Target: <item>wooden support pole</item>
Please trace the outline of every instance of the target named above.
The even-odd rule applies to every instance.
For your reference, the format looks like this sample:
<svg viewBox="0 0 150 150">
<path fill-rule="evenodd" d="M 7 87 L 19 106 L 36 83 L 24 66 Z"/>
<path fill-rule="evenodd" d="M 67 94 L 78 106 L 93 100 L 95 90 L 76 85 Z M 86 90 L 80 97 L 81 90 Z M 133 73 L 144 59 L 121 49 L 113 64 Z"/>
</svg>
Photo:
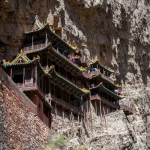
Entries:
<svg viewBox="0 0 150 150">
<path fill-rule="evenodd" d="M 58 130 L 57 119 L 57 107 L 55 102 L 55 114 L 56 124 L 57 132 L 58 134 Z"/>
<path fill-rule="evenodd" d="M 100 106 L 100 115 L 101 121 L 102 131 L 103 129 L 103 124 L 102 115 L 101 104 L 101 100 L 99 104 Z"/>
<path fill-rule="evenodd" d="M 92 118 L 91 105 L 91 94 L 90 96 L 90 110 L 91 122 L 91 129 L 93 133 L 93 129 Z"/>
<path fill-rule="evenodd" d="M 12 66 L 10 69 L 10 77 L 12 80 Z"/>
<path fill-rule="evenodd" d="M 78 115 L 78 125 L 79 123 L 79 113 Z"/>
<path fill-rule="evenodd" d="M 82 139 L 84 142 L 84 136 L 83 133 L 84 135 L 83 130 L 83 117 L 81 115 L 81 122 L 82 134 Z"/>
<path fill-rule="evenodd" d="M 87 112 L 86 110 L 87 118 L 86 116 L 87 122 L 86 120 L 87 124 L 87 129 L 89 127 L 88 118 L 88 106 L 89 100 L 87 100 Z"/>
<path fill-rule="evenodd" d="M 103 106 L 104 117 L 106 130 L 107 130 L 106 118 L 105 115 L 105 108 Z"/>
<path fill-rule="evenodd" d="M 72 124 L 73 134 L 73 138 L 75 134 L 74 131 L 74 120 L 72 110 L 71 112 L 71 118 Z"/>
<path fill-rule="evenodd" d="M 62 116 L 63 114 L 63 130 L 65 128 L 64 121 L 64 108 L 62 108 L 63 112 Z"/>
<path fill-rule="evenodd" d="M 96 100 L 95 102 L 95 112 L 97 116 L 97 109 Z"/>
</svg>

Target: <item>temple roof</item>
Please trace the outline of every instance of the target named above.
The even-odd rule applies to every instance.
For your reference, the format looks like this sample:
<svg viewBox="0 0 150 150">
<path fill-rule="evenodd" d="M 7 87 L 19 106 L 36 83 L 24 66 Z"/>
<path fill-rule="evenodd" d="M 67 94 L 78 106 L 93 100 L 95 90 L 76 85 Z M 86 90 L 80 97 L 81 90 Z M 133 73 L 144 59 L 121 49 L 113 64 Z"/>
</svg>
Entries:
<svg viewBox="0 0 150 150">
<path fill-rule="evenodd" d="M 79 51 L 80 56 L 81 55 L 80 50 L 76 47 L 78 46 L 71 46 L 69 42 L 68 41 L 66 42 L 55 33 L 50 29 L 49 23 L 44 24 L 40 22 L 37 16 L 35 18 L 35 22 L 31 28 L 32 29 L 28 32 L 23 33 L 26 35 L 31 35 L 29 34 L 33 35 L 32 34 L 37 32 L 44 31 L 46 28 L 48 32 L 49 31 L 51 34 L 52 35 L 61 42 L 63 42 L 61 43 L 70 49 L 68 50 L 75 51 L 73 52 L 78 51 Z"/>
<path fill-rule="evenodd" d="M 33 58 L 33 60 L 30 60 L 25 53 L 22 52 L 22 49 L 15 59 L 11 62 L 7 61 L 9 62 L 5 62 L 5 60 L 3 60 L 3 66 L 5 67 L 12 66 L 21 65 L 25 65 L 30 64 L 40 59 L 40 58 L 38 55 L 37 58 Z"/>
<path fill-rule="evenodd" d="M 71 72 L 74 72 L 76 75 L 76 73 L 86 71 L 86 69 L 81 66 L 81 67 L 78 66 L 70 60 L 64 56 L 64 55 L 57 51 L 53 48 L 51 43 L 49 42 L 47 46 L 43 48 L 28 52 L 24 52 L 27 54 L 36 53 L 43 51 L 48 50 L 48 58 L 49 56 L 51 60 L 53 60 L 57 59 L 56 63 L 60 65 L 63 65 L 65 62 L 66 64 L 71 66 Z M 61 63 L 60 61 L 61 59 Z"/>
<path fill-rule="evenodd" d="M 90 92 L 92 90 L 96 90 L 100 89 L 100 91 L 102 91 L 111 96 L 114 97 L 114 98 L 120 100 L 118 99 L 122 99 L 126 97 L 124 96 L 118 95 L 111 91 L 105 87 L 104 88 L 102 81 L 98 86 L 91 88 L 90 87 Z"/>
<path fill-rule="evenodd" d="M 97 58 L 97 60 L 96 60 L 92 60 L 92 63 L 90 65 L 98 64 L 99 67 L 104 69 L 104 70 L 109 72 L 112 73 L 115 71 L 110 68 L 107 68 L 100 64 Z"/>
<path fill-rule="evenodd" d="M 103 75 L 99 72 L 97 75 L 93 76 L 92 75 L 92 79 L 98 78 L 103 79 L 101 80 L 107 83 L 111 86 L 115 88 L 121 88 L 121 85 L 112 83 L 112 82 L 102 76 Z"/>
<path fill-rule="evenodd" d="M 36 14 L 35 18 L 35 22 L 31 28 L 30 31 L 34 31 L 39 30 L 45 26 L 44 24 L 40 22 L 38 16 Z"/>
<path fill-rule="evenodd" d="M 40 68 L 41 68 L 45 75 L 50 78 L 50 82 L 53 84 L 58 86 L 62 89 L 66 91 L 71 94 L 76 95 L 74 96 L 79 98 L 89 93 L 90 93 L 90 91 L 84 88 L 82 88 L 84 89 L 80 88 L 70 81 L 64 77 L 58 74 L 55 70 L 55 66 L 52 65 L 49 70 L 45 71 L 43 69 L 40 63 L 38 63 Z"/>
</svg>

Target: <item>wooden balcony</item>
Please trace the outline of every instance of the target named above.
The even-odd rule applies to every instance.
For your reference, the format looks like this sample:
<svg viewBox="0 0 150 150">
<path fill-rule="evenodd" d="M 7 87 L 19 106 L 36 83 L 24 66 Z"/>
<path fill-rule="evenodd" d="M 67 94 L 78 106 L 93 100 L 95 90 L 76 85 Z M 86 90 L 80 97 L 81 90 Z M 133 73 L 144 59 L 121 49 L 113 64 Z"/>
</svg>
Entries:
<svg viewBox="0 0 150 150">
<path fill-rule="evenodd" d="M 126 115 L 128 115 L 133 114 L 133 113 L 132 109 L 125 105 L 120 105 L 120 110 L 123 110 Z"/>
<path fill-rule="evenodd" d="M 44 44 L 32 45 L 34 46 L 25 47 L 23 48 L 23 52 L 27 53 L 30 52 L 38 50 L 43 48 L 47 46 L 47 43 L 42 43 Z"/>
<path fill-rule="evenodd" d="M 46 98 L 48 98 L 52 100 L 52 102 L 54 102 L 59 106 L 61 106 L 65 109 L 70 110 L 75 113 L 78 114 L 82 113 L 80 112 L 82 111 L 78 108 L 66 102 L 65 102 L 58 98 L 54 98 L 53 94 L 51 99 L 51 97 L 49 97 L 49 93 L 48 95 L 47 93 Z"/>
<path fill-rule="evenodd" d="M 45 98 L 45 95 L 38 85 L 36 83 L 32 83 L 28 82 L 24 84 L 22 83 L 16 83 L 17 87 L 23 91 L 25 92 L 26 91 L 34 91 L 41 97 L 43 98 L 41 99 Z"/>
<path fill-rule="evenodd" d="M 72 62 L 71 58 L 69 58 L 64 55 L 54 48 L 53 49 L 63 57 L 69 61 L 77 67 L 79 67 L 79 65 L 75 64 L 77 63 Z"/>
<path fill-rule="evenodd" d="M 96 71 L 93 71 L 89 73 L 88 72 L 89 76 L 93 77 L 91 76 L 95 76 L 99 74 L 100 73 L 102 77 L 108 80 L 113 83 L 115 82 L 109 77 L 100 72 Z"/>
<path fill-rule="evenodd" d="M 119 109 L 119 104 L 114 104 L 114 103 L 110 101 L 105 99 L 106 98 L 100 97 L 97 93 L 96 95 L 92 95 L 90 99 L 92 102 L 92 100 L 96 100 L 100 101 L 105 104 L 114 108 Z"/>
</svg>

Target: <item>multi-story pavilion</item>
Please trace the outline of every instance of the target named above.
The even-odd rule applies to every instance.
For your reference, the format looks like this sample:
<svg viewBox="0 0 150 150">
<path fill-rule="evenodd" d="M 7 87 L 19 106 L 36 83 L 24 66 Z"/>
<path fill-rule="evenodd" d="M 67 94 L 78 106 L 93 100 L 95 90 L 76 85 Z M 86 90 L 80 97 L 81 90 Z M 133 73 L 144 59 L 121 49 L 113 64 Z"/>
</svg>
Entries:
<svg viewBox="0 0 150 150">
<path fill-rule="evenodd" d="M 51 107 L 55 108 L 56 126 L 58 132 L 57 119 L 57 108 L 62 111 L 63 121 L 63 127 L 64 125 L 64 112 L 68 113 L 73 120 L 74 114 L 79 121 L 81 117 L 86 117 L 85 113 L 85 109 L 81 107 L 85 101 L 90 101 L 90 105 L 93 104 L 97 115 L 101 115 L 101 116 L 120 108 L 118 101 L 123 98 L 124 98 L 121 94 L 120 85 L 115 85 L 113 81 L 109 76 L 115 71 L 100 64 L 98 60 L 92 62 L 88 68 L 88 72 L 84 67 L 87 67 L 86 60 L 81 60 L 82 56 L 79 49 L 76 47 L 72 46 L 63 40 L 55 33 L 51 29 L 48 23 L 44 24 L 40 22 L 36 15 L 35 22 L 29 32 L 24 33 L 25 39 L 22 49 L 15 59 L 11 62 L 7 62 L 3 61 L 3 65 L 6 71 L 21 90 L 25 92 L 25 93 L 37 107 L 38 116 L 47 126 L 51 127 Z"/>
</svg>

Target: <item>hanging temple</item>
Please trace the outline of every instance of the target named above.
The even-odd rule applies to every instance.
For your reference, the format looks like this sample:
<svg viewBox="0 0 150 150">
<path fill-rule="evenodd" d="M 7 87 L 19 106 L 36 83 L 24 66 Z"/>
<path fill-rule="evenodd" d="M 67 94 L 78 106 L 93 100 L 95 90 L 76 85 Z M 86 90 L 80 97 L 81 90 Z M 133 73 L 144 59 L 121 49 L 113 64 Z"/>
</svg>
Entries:
<svg viewBox="0 0 150 150">
<path fill-rule="evenodd" d="M 125 115 L 129 115 L 132 114 L 132 109 L 124 105 L 119 105 L 119 100 L 123 99 L 125 96 L 121 95 L 121 85 L 113 83 L 115 82 L 109 77 L 115 71 L 110 68 L 105 67 L 97 60 L 93 60 L 89 61 L 84 58 L 77 47 L 78 46 L 72 46 L 68 41 L 66 42 L 55 33 L 51 29 L 48 23 L 46 24 L 40 22 L 37 15 L 35 21 L 29 32 L 24 33 L 25 37 L 24 44 L 20 52 L 13 61 L 6 62 L 5 60 L 2 61 L 1 66 L 10 77 L 16 84 L 18 88 L 22 90 L 26 95 L 37 107 L 37 113 L 39 118 L 52 130 L 52 123 L 53 121 L 51 115 L 53 108 L 57 113 L 57 107 L 61 107 L 62 112 L 64 117 L 64 112 L 77 116 L 78 120 L 83 119 L 85 122 L 85 110 L 83 106 L 85 102 L 89 102 L 89 106 L 93 105 L 96 114 L 102 116 L 120 109 L 124 111 Z M 9 43 L 5 42 L 0 39 L 0 49 L 4 47 L 6 48 Z M 91 117 L 91 125 L 92 123 L 92 119 L 91 106 L 89 110 Z M 57 131 L 58 133 L 58 126 Z"/>
</svg>

